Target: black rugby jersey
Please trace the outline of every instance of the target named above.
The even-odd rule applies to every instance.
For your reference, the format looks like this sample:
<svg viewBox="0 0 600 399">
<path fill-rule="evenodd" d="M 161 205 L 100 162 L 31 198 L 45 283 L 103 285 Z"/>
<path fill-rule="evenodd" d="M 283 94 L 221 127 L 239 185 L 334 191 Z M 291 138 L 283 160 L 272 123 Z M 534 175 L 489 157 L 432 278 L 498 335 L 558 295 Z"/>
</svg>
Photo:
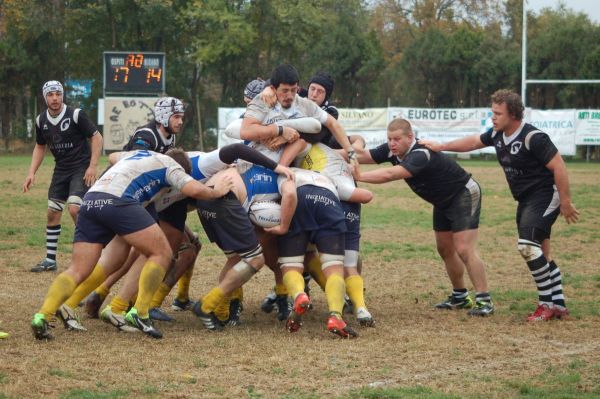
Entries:
<svg viewBox="0 0 600 399">
<path fill-rule="evenodd" d="M 139 128 L 138 127 L 128 142 L 122 149 L 126 151 L 139 150 L 145 150 L 157 152 L 164 154 L 170 149 L 175 147 L 175 135 L 171 134 L 168 138 L 164 139 L 158 130 L 157 123 L 153 121 Z"/>
<path fill-rule="evenodd" d="M 69 169 L 73 167 L 88 165 L 91 157 L 91 152 L 88 140 L 97 130 L 96 126 L 92 123 L 85 113 L 80 109 L 64 105 L 60 114 L 55 117 L 51 117 L 47 110 L 36 117 L 36 143 L 40 145 L 47 145 L 55 158 L 56 168 L 61 169 Z"/>
<path fill-rule="evenodd" d="M 498 160 L 504 171 L 509 187 L 514 198 L 519 200 L 540 189 L 551 189 L 554 182 L 554 175 L 545 165 L 559 152 L 547 134 L 539 130 L 531 124 L 525 123 L 510 137 L 505 137 L 502 131 L 495 132 L 491 129 L 481 135 L 480 140 L 485 146 L 494 146 Z"/>
<path fill-rule="evenodd" d="M 400 165 L 411 173 L 413 177 L 404 179 L 411 189 L 419 196 L 435 206 L 443 209 L 449 206 L 453 197 L 464 187 L 471 177 L 458 163 L 445 154 L 431 151 L 417 141 L 414 145 L 402 159 L 392 154 L 387 143 L 370 150 L 371 157 L 377 163 L 390 162 L 394 165 Z"/>
</svg>

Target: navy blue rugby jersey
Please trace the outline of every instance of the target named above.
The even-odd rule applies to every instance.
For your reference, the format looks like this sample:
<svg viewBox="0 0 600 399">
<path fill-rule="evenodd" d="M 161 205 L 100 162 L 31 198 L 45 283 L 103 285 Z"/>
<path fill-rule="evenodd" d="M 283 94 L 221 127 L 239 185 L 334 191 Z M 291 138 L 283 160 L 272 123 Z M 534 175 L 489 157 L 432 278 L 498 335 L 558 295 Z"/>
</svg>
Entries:
<svg viewBox="0 0 600 399">
<path fill-rule="evenodd" d="M 170 149 L 175 147 L 175 135 L 171 134 L 165 139 L 158 130 L 157 123 L 153 121 L 145 125 L 138 128 L 128 142 L 123 148 L 124 151 L 143 150 L 152 151 L 164 154 Z"/>
</svg>

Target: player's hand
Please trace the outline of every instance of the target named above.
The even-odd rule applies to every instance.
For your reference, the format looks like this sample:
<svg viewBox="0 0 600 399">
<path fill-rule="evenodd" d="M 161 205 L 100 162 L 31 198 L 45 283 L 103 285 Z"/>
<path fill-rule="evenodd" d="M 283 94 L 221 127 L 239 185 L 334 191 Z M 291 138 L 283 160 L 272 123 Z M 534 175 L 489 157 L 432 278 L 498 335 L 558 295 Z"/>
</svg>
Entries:
<svg viewBox="0 0 600 399">
<path fill-rule="evenodd" d="M 560 204 L 560 212 L 563 216 L 568 224 L 575 223 L 578 221 L 580 213 L 570 201 L 568 201 L 568 202 Z"/>
<path fill-rule="evenodd" d="M 23 185 L 23 191 L 24 193 L 29 191 L 30 187 L 34 184 L 35 179 L 35 175 L 28 175 Z"/>
<path fill-rule="evenodd" d="M 89 166 L 86 170 L 83 178 L 85 183 L 88 187 L 91 187 L 96 180 L 96 168 L 92 166 Z"/>
<path fill-rule="evenodd" d="M 281 136 L 282 137 L 289 143 L 292 143 L 299 139 L 299 135 L 298 131 L 290 127 L 286 126 L 283 127 L 283 132 Z"/>
<path fill-rule="evenodd" d="M 276 137 L 272 137 L 268 139 L 262 140 L 262 144 L 272 151 L 277 151 L 280 146 L 287 143 L 287 141 L 282 136 L 278 136 Z"/>
<path fill-rule="evenodd" d="M 260 94 L 260 97 L 263 102 L 271 108 L 275 106 L 277 102 L 277 98 L 275 92 L 271 86 L 266 86 Z"/>
<path fill-rule="evenodd" d="M 421 144 L 432 151 L 436 152 L 440 152 L 444 150 L 442 144 L 433 140 L 420 139 L 418 144 Z"/>
<path fill-rule="evenodd" d="M 353 166 L 355 165 L 350 165 L 352 166 L 351 169 L 352 176 L 356 181 L 360 181 L 361 176 L 360 172 L 360 168 L 359 165 Z"/>
<path fill-rule="evenodd" d="M 284 235 L 287 233 L 288 229 L 289 228 L 284 228 L 280 225 L 279 225 L 271 227 L 265 228 L 264 227 L 265 232 L 276 235 Z"/>
<path fill-rule="evenodd" d="M 213 189 L 216 193 L 217 198 L 223 196 L 228 193 L 232 188 L 233 190 L 234 185 L 232 177 L 228 175 L 224 175 L 221 179 L 217 181 Z"/>
<path fill-rule="evenodd" d="M 283 165 L 278 164 L 276 168 L 274 170 L 275 172 L 281 175 L 285 175 L 286 176 L 288 180 L 294 181 L 295 180 L 295 176 L 293 171 L 289 168 Z"/>
<path fill-rule="evenodd" d="M 349 163 L 353 169 L 358 167 L 359 164 L 357 155 L 355 151 L 353 150 L 349 150 L 351 151 L 347 151 L 348 159 Z"/>
</svg>

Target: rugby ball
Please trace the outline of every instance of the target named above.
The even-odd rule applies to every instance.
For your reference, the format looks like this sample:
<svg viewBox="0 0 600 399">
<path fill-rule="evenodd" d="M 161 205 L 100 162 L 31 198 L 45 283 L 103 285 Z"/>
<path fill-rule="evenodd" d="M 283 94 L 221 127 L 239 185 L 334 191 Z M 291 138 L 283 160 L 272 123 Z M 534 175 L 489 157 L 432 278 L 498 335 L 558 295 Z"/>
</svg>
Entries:
<svg viewBox="0 0 600 399">
<path fill-rule="evenodd" d="M 272 227 L 280 224 L 281 216 L 281 208 L 280 204 L 274 201 L 258 201 L 253 203 L 250 207 L 249 213 L 249 217 L 252 223 L 260 227 Z"/>
</svg>

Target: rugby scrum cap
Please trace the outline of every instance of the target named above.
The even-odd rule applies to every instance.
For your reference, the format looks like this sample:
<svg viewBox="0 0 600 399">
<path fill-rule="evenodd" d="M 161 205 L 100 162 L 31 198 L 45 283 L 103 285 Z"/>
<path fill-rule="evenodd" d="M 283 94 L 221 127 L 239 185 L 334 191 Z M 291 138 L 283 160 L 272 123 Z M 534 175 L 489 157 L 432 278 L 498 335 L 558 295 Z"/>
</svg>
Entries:
<svg viewBox="0 0 600 399">
<path fill-rule="evenodd" d="M 47 81 L 43 86 L 42 90 L 44 98 L 51 92 L 57 92 L 64 93 L 64 90 L 62 85 L 59 81 L 53 80 L 49 81 Z"/>
<path fill-rule="evenodd" d="M 261 93 L 265 86 L 265 81 L 264 81 L 260 79 L 257 79 L 253 80 L 247 84 L 245 89 L 244 90 L 244 96 L 250 99 L 254 99 L 259 93 Z"/>
<path fill-rule="evenodd" d="M 172 115 L 178 113 L 184 113 L 185 109 L 184 105 L 182 101 L 176 98 L 172 97 L 162 97 L 155 103 L 154 108 L 154 114 L 156 123 L 163 125 L 167 129 L 169 125 L 169 120 Z"/>
<path fill-rule="evenodd" d="M 326 93 L 325 100 L 329 99 L 333 91 L 334 87 L 334 80 L 330 75 L 325 72 L 319 71 L 309 80 L 309 86 L 313 83 L 319 84 L 325 89 Z"/>
</svg>

